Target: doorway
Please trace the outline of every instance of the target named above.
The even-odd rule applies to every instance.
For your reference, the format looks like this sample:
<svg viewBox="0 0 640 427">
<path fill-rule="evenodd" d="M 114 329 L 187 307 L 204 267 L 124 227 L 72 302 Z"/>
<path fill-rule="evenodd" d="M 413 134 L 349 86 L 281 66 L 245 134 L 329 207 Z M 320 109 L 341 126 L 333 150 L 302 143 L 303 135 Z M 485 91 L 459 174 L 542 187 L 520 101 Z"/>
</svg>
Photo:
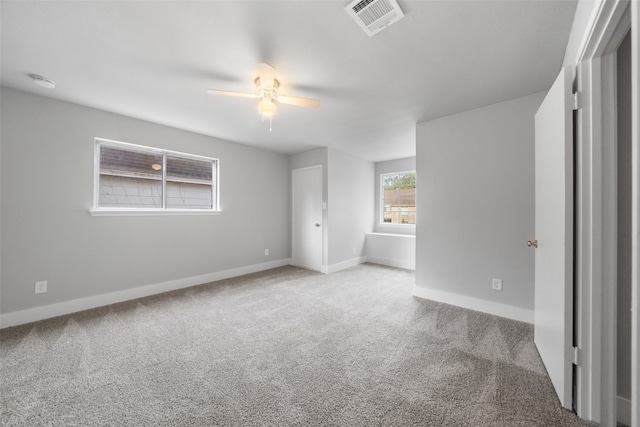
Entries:
<svg viewBox="0 0 640 427">
<path fill-rule="evenodd" d="M 618 249 L 618 169 L 617 136 L 619 129 L 616 113 L 618 109 L 617 64 L 617 51 L 632 26 L 629 2 L 623 1 L 598 3 L 586 38 L 577 56 L 578 126 L 579 141 L 578 180 L 579 206 L 578 213 L 578 324 L 579 363 L 577 368 L 578 384 L 577 412 L 580 417 L 597 422 L 604 426 L 616 426 L 618 386 L 617 347 L 619 300 L 617 279 L 619 258 Z M 631 93 L 638 90 L 633 80 L 626 90 Z M 636 249 L 632 249 L 632 260 Z M 635 332 L 631 326 L 632 337 Z"/>
<path fill-rule="evenodd" d="M 323 246 L 322 233 L 322 165 L 318 165 L 305 168 L 292 170 L 292 264 L 304 268 L 315 271 L 321 271 Z"/>
</svg>

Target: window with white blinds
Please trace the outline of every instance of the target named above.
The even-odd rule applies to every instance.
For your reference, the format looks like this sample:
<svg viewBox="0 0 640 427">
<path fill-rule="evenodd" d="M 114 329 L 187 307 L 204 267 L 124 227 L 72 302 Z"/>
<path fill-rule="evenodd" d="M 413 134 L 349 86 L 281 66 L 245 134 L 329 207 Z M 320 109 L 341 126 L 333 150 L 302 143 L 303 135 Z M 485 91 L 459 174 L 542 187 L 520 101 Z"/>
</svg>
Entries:
<svg viewBox="0 0 640 427">
<path fill-rule="evenodd" d="M 94 208 L 92 213 L 101 211 L 172 212 L 218 212 L 218 159 L 101 139 L 96 139 L 95 180 Z"/>
</svg>

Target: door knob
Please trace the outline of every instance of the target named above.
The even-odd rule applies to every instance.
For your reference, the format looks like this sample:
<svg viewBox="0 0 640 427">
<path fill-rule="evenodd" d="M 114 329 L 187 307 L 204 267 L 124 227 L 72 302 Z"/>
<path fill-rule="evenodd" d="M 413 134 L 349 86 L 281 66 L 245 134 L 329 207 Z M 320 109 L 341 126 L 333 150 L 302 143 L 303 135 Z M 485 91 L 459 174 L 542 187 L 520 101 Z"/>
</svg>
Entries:
<svg viewBox="0 0 640 427">
<path fill-rule="evenodd" d="M 527 242 L 527 246 L 530 247 L 538 248 L 538 241 L 536 240 L 530 240 Z"/>
<path fill-rule="evenodd" d="M 320 224 L 319 223 L 315 223 L 316 228 L 317 227 L 320 227 Z"/>
</svg>

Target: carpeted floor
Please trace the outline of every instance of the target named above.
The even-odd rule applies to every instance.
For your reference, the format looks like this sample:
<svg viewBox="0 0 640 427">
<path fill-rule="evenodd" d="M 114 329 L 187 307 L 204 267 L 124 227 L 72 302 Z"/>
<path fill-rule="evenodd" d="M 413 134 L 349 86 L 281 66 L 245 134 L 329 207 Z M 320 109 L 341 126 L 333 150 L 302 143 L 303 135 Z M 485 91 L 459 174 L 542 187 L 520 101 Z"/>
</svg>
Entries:
<svg viewBox="0 0 640 427">
<path fill-rule="evenodd" d="M 285 267 L 7 329 L 0 331 L 2 425 L 43 426 L 143 426 L 147 425 L 190 426 L 579 426 L 588 425 L 569 412 L 561 409 L 533 344 L 533 326 L 412 297 L 413 273 L 405 270 L 365 264 L 326 276 L 293 267 Z"/>
</svg>

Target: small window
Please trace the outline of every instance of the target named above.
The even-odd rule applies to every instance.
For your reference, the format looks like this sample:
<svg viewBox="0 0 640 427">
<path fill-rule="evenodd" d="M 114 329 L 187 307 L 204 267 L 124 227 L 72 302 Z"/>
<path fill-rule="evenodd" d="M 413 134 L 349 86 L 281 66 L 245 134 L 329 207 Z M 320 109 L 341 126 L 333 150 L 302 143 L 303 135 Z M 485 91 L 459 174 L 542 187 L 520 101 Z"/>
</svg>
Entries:
<svg viewBox="0 0 640 427">
<path fill-rule="evenodd" d="M 94 206 L 94 211 L 136 211 L 161 212 L 194 211 L 210 212 L 217 211 L 217 194 L 218 160 L 211 158 L 112 141 L 96 139 L 96 168 Z"/>
<path fill-rule="evenodd" d="M 416 175 L 415 171 L 381 174 L 381 216 L 383 224 L 405 224 L 410 225 L 416 223 Z"/>
</svg>

